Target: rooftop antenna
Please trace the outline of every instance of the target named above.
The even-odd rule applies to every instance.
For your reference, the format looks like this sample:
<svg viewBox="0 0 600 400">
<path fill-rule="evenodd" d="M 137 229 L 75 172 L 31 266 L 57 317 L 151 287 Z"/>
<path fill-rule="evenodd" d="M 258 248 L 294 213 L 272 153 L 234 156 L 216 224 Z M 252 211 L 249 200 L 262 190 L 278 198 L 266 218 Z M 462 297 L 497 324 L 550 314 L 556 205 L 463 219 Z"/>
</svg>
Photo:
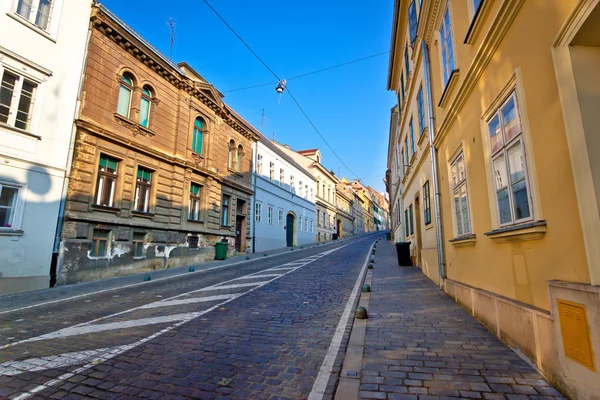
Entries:
<svg viewBox="0 0 600 400">
<path fill-rule="evenodd" d="M 175 24 L 172 20 L 172 18 L 169 18 L 170 36 L 170 47 L 169 58 L 172 62 L 172 54 L 173 46 L 175 39 Z"/>
<path fill-rule="evenodd" d="M 262 134 L 263 128 L 263 127 L 267 127 L 267 125 L 264 120 L 269 121 L 267 117 L 265 115 L 264 109 L 262 109 L 261 121 L 260 126 L 260 131 Z"/>
<path fill-rule="evenodd" d="M 272 136 L 272 141 L 275 141 L 275 131 L 273 131 Z"/>
</svg>

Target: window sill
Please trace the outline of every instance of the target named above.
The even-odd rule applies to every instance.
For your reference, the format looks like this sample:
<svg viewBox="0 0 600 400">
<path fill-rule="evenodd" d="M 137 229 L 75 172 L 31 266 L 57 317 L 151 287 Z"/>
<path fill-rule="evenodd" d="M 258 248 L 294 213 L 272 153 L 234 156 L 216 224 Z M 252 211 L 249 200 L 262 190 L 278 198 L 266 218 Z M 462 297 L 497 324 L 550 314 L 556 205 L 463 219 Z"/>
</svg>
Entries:
<svg viewBox="0 0 600 400">
<path fill-rule="evenodd" d="M 243 174 L 239 171 L 237 171 L 233 169 L 228 167 L 227 169 L 230 174 L 233 175 L 240 177 L 243 177 Z"/>
<path fill-rule="evenodd" d="M 437 107 L 444 107 L 446 106 L 450 96 L 450 92 L 452 92 L 453 88 L 457 85 L 459 76 L 459 71 L 458 69 L 454 69 L 451 73 L 451 74 L 445 87 Z"/>
<path fill-rule="evenodd" d="M 502 228 L 484 233 L 487 237 L 498 243 L 519 242 L 533 240 L 541 240 L 545 234 L 547 226 L 546 220 L 533 222 Z"/>
<path fill-rule="evenodd" d="M 204 220 L 199 220 L 189 219 L 188 217 L 187 221 L 189 222 L 196 223 L 204 223 Z"/>
<path fill-rule="evenodd" d="M 418 140 L 417 144 L 420 146 L 423 142 L 426 137 L 428 137 L 428 127 L 425 127 L 422 131 Z"/>
<path fill-rule="evenodd" d="M 154 213 L 145 212 L 141 211 L 132 210 L 130 215 L 133 216 L 150 219 L 154 218 Z"/>
<path fill-rule="evenodd" d="M 432 222 L 429 222 L 431 223 L 425 225 L 425 230 L 428 230 L 433 229 L 434 226 Z"/>
<path fill-rule="evenodd" d="M 119 122 L 123 126 L 131 131 L 134 137 L 138 135 L 138 134 L 147 137 L 154 137 L 155 133 L 151 130 L 141 125 L 137 122 L 121 115 L 115 112 L 114 114 L 115 121 Z"/>
<path fill-rule="evenodd" d="M 34 134 L 28 131 L 3 123 L 0 123 L 0 127 L 9 130 L 28 136 L 29 136 L 38 140 L 41 140 L 42 138 L 40 135 Z"/>
<path fill-rule="evenodd" d="M 449 240 L 449 241 L 454 247 L 458 248 L 467 247 L 471 247 L 475 246 L 476 242 L 476 235 L 474 234 L 467 234 L 469 235 L 465 235 Z"/>
<path fill-rule="evenodd" d="M 96 204 L 92 204 L 91 207 L 94 210 L 101 211 L 105 212 L 118 213 L 122 210 L 121 209 L 116 207 L 106 206 Z"/>
<path fill-rule="evenodd" d="M 13 19 L 20 23 L 36 32 L 47 39 L 53 42 L 54 43 L 56 43 L 56 38 L 54 37 L 46 31 L 40 28 L 36 25 L 18 14 L 8 12 L 7 15 L 8 16 Z"/>
<path fill-rule="evenodd" d="M 22 236 L 24 233 L 24 231 L 20 230 L 4 229 L 0 229 L 0 236 Z"/>
</svg>

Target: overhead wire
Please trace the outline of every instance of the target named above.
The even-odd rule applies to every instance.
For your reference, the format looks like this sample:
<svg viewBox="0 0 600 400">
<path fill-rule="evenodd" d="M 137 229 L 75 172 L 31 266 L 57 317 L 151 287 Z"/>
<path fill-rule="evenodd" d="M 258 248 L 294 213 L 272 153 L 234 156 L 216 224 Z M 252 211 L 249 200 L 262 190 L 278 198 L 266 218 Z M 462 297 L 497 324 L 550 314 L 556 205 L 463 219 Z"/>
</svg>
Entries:
<svg viewBox="0 0 600 400">
<path fill-rule="evenodd" d="M 387 54 L 389 54 L 389 51 L 386 51 L 375 54 L 357 59 L 346 62 L 317 70 L 299 75 L 290 78 L 286 78 L 286 81 L 290 82 L 289 81 L 304 77 L 326 71 L 344 66 L 376 57 Z M 222 92 L 224 93 L 228 93 L 246 90 L 275 84 L 279 82 L 268 82 L 270 83 L 259 84 L 242 88 L 229 90 Z"/>
<path fill-rule="evenodd" d="M 335 151 L 320 132 L 296 99 L 289 90 L 289 88 L 287 88 L 288 93 L 301 112 L 315 131 L 321 138 L 327 146 L 341 163 L 351 173 L 360 181 L 362 181 L 359 175 L 353 172 Z M 210 4 L 207 0 L 203 0 L 204 2 L 213 12 L 227 27 L 245 46 L 277 80 L 281 83 L 281 80 L 277 74 L 262 60 L 242 38 L 225 20 Z M 312 72 L 304 75 L 308 75 L 317 72 Z M 322 70 L 334 68 L 330 67 Z M 374 57 L 373 55 L 368 57 Z M 266 84 L 260 86 L 266 86 Z"/>
</svg>

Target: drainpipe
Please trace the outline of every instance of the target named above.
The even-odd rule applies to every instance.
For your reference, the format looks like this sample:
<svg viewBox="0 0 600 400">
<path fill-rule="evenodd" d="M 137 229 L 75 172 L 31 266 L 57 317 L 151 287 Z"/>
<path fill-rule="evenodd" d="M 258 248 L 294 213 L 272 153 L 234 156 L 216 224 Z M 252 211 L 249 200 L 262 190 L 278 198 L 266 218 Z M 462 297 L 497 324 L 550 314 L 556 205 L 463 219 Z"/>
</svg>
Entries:
<svg viewBox="0 0 600 400">
<path fill-rule="evenodd" d="M 66 200 L 69 183 L 76 138 L 76 131 L 77 129 L 75 123 L 73 122 L 67 158 L 67 162 L 65 172 L 65 176 L 62 187 L 61 196 L 53 249 L 53 255 L 51 263 L 51 275 L 57 273 L 56 269 L 57 267 L 62 229 L 66 204 Z M 92 32 L 91 28 L 88 30 L 85 48 L 83 56 L 82 67 L 73 119 L 74 121 L 78 118 L 81 105 L 81 102 L 89 49 L 89 45 L 91 38 Z M 51 282 L 51 287 L 54 286 L 54 282 Z"/>
<path fill-rule="evenodd" d="M 428 131 L 433 182 L 434 194 L 434 210 L 436 222 L 436 237 L 438 257 L 438 265 L 440 278 L 439 285 L 440 289 L 443 289 L 443 281 L 446 277 L 446 272 L 445 257 L 443 243 L 442 226 L 440 202 L 440 196 L 437 159 L 437 151 L 434 145 L 435 130 L 432 100 L 431 79 L 429 52 L 427 43 L 422 38 L 421 42 L 422 46 L 422 54 L 424 62 L 424 77 L 426 89 L 426 100 L 429 119 L 429 127 Z"/>
<path fill-rule="evenodd" d="M 253 142 L 253 153 L 252 174 L 253 181 L 252 184 L 254 194 L 252 198 L 252 209 L 250 215 L 251 215 L 252 237 L 252 253 L 255 253 L 255 241 L 256 243 L 255 237 L 256 221 L 254 217 L 256 200 L 257 191 L 256 190 L 257 176 L 256 172 L 257 158 L 257 154 L 258 142 Z"/>
</svg>

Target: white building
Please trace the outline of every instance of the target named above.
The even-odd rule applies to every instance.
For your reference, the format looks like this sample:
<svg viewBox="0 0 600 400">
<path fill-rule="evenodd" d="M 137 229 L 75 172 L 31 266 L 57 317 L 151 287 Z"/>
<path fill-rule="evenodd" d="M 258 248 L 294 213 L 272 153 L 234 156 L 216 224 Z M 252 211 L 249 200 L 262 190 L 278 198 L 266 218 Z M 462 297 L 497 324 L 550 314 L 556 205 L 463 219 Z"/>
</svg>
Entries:
<svg viewBox="0 0 600 400">
<path fill-rule="evenodd" d="M 91 5 L 90 0 L 2 0 L 0 4 L 0 257 L 0 294 L 4 294 L 48 287 L 55 240 L 68 161 L 70 157 L 70 142 L 84 60 Z"/>
<path fill-rule="evenodd" d="M 255 193 L 253 201 L 253 221 L 252 230 L 254 251 L 258 252 L 285 247 L 298 246 L 315 242 L 315 232 L 316 228 L 315 207 L 316 179 L 300 165 L 265 137 L 260 134 L 260 140 L 254 144 L 254 161 L 253 182 L 255 182 Z"/>
</svg>

